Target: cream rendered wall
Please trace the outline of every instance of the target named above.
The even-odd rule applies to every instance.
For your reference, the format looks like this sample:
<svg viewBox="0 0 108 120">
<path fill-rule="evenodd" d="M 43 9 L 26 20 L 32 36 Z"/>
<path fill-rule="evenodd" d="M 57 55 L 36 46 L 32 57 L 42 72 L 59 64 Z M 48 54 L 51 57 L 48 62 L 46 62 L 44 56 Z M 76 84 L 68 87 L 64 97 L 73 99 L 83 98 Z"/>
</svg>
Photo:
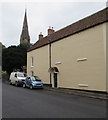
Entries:
<svg viewBox="0 0 108 120">
<path fill-rule="evenodd" d="M 49 61 L 48 63 L 49 58 L 48 53 L 48 48 L 49 50 L 48 46 L 45 46 L 34 50 L 27 53 L 27 74 L 30 75 L 31 75 L 31 71 L 35 72 L 34 73 L 34 75 L 36 75 L 40 77 L 44 83 L 49 84 L 50 79 L 49 81 L 49 75 L 48 71 L 49 67 Z M 31 67 L 31 60 L 30 60 L 33 55 L 34 61 L 34 65 L 35 66 Z"/>
<path fill-rule="evenodd" d="M 105 54 L 105 41 L 103 38 L 105 37 L 103 32 L 104 32 L 105 24 L 106 23 L 99 25 L 83 31 L 66 38 L 63 38 L 65 39 L 53 43 L 52 46 L 52 67 L 58 67 L 59 71 L 60 71 L 58 75 L 58 86 L 61 87 L 68 88 L 83 89 L 101 91 L 106 91 L 106 73 Z M 87 58 L 87 60 L 85 61 L 79 61 L 79 62 L 76 60 L 81 58 Z M 82 87 L 77 84 L 85 84 L 89 86 L 87 87 Z M 56 62 L 61 62 L 61 64 L 55 65 Z"/>
<path fill-rule="evenodd" d="M 108 34 L 105 34 L 106 36 L 105 35 L 106 39 L 106 82 L 107 92 L 108 94 Z M 108 22 L 105 27 L 107 28 L 103 31 L 106 33 L 108 32 Z M 106 30 L 106 31 L 105 32 L 105 30 Z"/>
</svg>

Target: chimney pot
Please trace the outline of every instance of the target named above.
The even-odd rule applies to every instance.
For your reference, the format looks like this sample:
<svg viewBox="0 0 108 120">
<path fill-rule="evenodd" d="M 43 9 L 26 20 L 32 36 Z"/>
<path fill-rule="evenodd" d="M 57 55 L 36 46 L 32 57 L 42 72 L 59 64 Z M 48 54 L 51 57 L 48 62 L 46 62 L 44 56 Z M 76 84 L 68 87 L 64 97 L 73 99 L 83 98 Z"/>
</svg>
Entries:
<svg viewBox="0 0 108 120">
<path fill-rule="evenodd" d="M 39 36 L 39 40 L 41 40 L 43 37 L 42 32 L 40 32 Z"/>
<path fill-rule="evenodd" d="M 51 29 L 51 26 L 49 26 L 49 29 Z"/>
<path fill-rule="evenodd" d="M 49 26 L 48 32 L 48 36 L 49 35 L 55 32 L 53 29 L 53 27 Z"/>
</svg>

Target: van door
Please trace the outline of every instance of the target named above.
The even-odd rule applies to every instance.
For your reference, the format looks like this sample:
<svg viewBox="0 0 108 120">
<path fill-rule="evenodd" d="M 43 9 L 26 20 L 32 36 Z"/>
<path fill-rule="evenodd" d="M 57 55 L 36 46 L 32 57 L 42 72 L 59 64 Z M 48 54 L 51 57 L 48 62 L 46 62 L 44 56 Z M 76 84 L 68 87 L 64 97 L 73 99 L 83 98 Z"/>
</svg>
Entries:
<svg viewBox="0 0 108 120">
<path fill-rule="evenodd" d="M 15 73 L 14 76 L 14 85 L 17 80 L 17 73 Z"/>
<path fill-rule="evenodd" d="M 12 84 L 14 84 L 14 77 L 15 73 L 11 73 L 10 78 Z"/>
</svg>

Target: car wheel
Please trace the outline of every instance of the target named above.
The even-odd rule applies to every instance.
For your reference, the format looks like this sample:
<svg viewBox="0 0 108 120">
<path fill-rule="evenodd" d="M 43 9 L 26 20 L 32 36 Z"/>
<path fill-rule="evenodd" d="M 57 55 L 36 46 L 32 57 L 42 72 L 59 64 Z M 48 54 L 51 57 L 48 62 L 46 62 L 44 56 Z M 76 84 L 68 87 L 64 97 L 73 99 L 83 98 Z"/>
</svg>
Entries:
<svg viewBox="0 0 108 120">
<path fill-rule="evenodd" d="M 33 89 L 33 87 L 34 86 L 30 85 L 30 89 Z"/>
<path fill-rule="evenodd" d="M 12 85 L 11 81 L 10 80 L 9 84 Z"/>
<path fill-rule="evenodd" d="M 27 85 L 23 84 L 23 88 L 27 87 L 25 86 Z"/>
<path fill-rule="evenodd" d="M 15 86 L 18 86 L 18 82 L 15 82 Z"/>
</svg>

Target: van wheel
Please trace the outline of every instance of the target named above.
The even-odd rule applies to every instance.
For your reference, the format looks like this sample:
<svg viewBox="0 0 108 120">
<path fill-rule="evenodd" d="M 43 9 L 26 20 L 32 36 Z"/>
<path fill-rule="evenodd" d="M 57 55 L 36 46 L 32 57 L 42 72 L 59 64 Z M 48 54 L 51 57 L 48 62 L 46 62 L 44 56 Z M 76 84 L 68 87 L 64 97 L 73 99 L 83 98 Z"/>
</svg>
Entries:
<svg viewBox="0 0 108 120">
<path fill-rule="evenodd" d="M 15 82 L 15 86 L 18 86 L 18 82 Z"/>
<path fill-rule="evenodd" d="M 12 85 L 11 81 L 10 80 L 9 84 Z"/>
<path fill-rule="evenodd" d="M 33 89 L 33 87 L 34 86 L 30 85 L 30 89 Z"/>
<path fill-rule="evenodd" d="M 25 86 L 27 85 L 23 84 L 23 88 L 27 87 Z"/>
</svg>

